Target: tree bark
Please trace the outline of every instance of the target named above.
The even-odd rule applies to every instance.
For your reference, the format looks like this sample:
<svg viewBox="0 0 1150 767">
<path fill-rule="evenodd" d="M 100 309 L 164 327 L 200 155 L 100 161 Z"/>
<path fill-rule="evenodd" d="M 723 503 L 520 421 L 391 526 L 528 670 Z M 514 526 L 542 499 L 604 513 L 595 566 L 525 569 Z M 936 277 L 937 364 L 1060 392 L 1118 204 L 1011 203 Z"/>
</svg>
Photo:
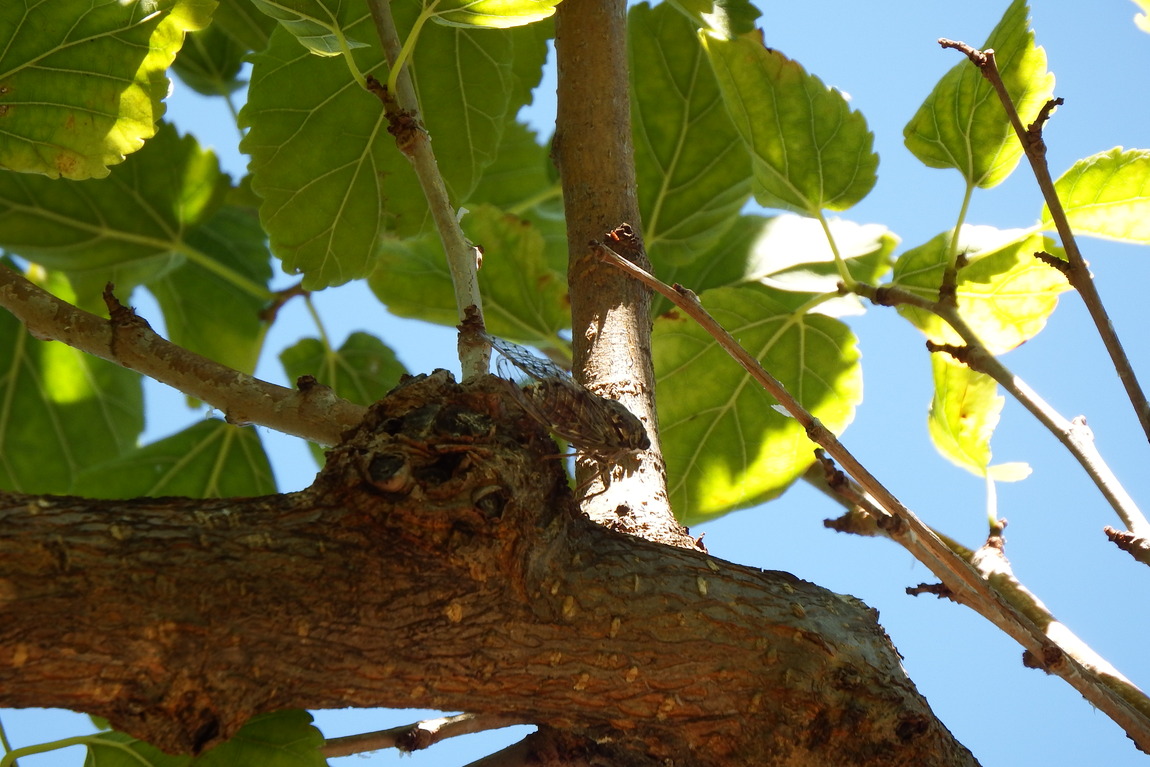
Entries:
<svg viewBox="0 0 1150 767">
<path fill-rule="evenodd" d="M 253 714 L 277 709 L 358 706 L 414 707 L 505 714 L 546 726 L 551 750 L 565 736 L 617 764 L 731 765 L 970 765 L 975 761 L 938 722 L 906 676 L 872 609 L 784 573 L 742 567 L 696 551 L 652 543 L 600 527 L 577 513 L 550 439 L 508 399 L 504 386 L 485 378 L 460 387 L 443 371 L 410 380 L 370 410 L 363 424 L 335 449 L 314 485 L 301 493 L 246 499 L 143 499 L 111 501 L 0 494 L 0 706 L 61 706 L 104 716 L 116 727 L 173 752 L 199 752 L 226 738 Z"/>
<path fill-rule="evenodd" d="M 676 521 L 667 496 L 664 465 L 659 440 L 651 350 L 650 292 L 645 286 L 595 258 L 589 242 L 615 236 L 617 251 L 650 270 L 642 241 L 631 135 L 625 0 L 566 0 L 557 7 L 555 42 L 558 80 L 556 130 L 553 153 L 562 183 L 569 254 L 568 281 L 571 302 L 573 355 L 576 378 L 597 393 L 621 401 L 646 424 L 652 448 L 639 454 L 632 469 L 617 477 L 603 477 L 602 486 L 594 486 L 602 467 L 581 463 L 578 474 L 579 484 L 596 487 L 582 508 L 600 524 L 663 542 L 692 548 L 696 543 Z"/>
</svg>

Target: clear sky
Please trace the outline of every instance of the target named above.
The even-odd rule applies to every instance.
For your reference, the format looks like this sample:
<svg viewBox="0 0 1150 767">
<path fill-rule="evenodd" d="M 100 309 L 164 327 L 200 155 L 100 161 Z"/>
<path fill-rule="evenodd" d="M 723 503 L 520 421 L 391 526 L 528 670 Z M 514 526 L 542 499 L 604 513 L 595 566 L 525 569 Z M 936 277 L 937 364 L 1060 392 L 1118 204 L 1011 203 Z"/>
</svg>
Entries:
<svg viewBox="0 0 1150 767">
<path fill-rule="evenodd" d="M 1123 733 L 1061 680 L 1022 668 L 1018 646 L 969 610 L 928 597 L 909 598 L 903 589 L 933 578 L 893 543 L 829 533 L 821 522 L 838 511 L 815 493 L 797 486 L 779 501 L 698 527 L 713 555 L 757 567 L 785 570 L 839 592 L 853 594 L 876 608 L 916 684 L 951 730 L 988 767 L 1027 765 L 1145 765 Z M 860 223 L 884 223 L 902 238 L 901 253 L 953 225 L 963 190 L 957 173 L 924 168 L 902 146 L 902 129 L 939 77 L 961 57 L 937 46 L 939 36 L 981 45 L 1008 4 L 1007 0 L 850 2 L 843 0 L 772 3 L 761 0 L 766 41 L 850 96 L 874 132 L 881 160 L 875 192 L 845 216 Z M 1061 620 L 1136 683 L 1150 686 L 1146 593 L 1150 574 L 1106 543 L 1101 527 L 1120 524 L 1077 465 L 1020 407 L 1008 401 L 995 442 L 995 461 L 1028 461 L 1035 473 L 1022 483 L 998 487 L 1000 514 L 1009 520 L 1007 553 L 1021 578 Z M 843 440 L 881 480 L 928 523 L 973 548 L 985 537 L 985 488 L 981 481 L 938 458 L 925 433 L 931 371 L 921 336 L 889 310 L 871 308 L 863 318 L 851 318 L 864 354 L 866 400 Z M 1089 4 L 1033 0 L 1033 25 L 1057 79 L 1055 94 L 1066 99 L 1046 129 L 1050 166 L 1056 176 L 1078 159 L 1117 146 L 1150 148 L 1150 36 L 1134 27 L 1135 4 L 1125 0 Z M 1077 297 L 1067 293 L 1045 332 L 1004 360 L 1068 418 L 1085 413 L 1101 450 L 1135 499 L 1150 505 L 1148 447 Z M 363 286 L 351 285 L 316 296 L 325 325 L 337 346 L 348 332 L 363 329 L 384 337 L 413 373 L 457 367 L 451 330 L 390 318 Z M 1136 370 L 1150 377 L 1143 288 L 1150 283 L 1150 252 L 1145 248 L 1084 239 L 1084 251 Z M 228 170 L 238 177 L 245 167 L 226 109 L 211 109 L 177 81 L 169 113 L 177 124 L 215 147 Z M 967 221 L 1006 228 L 1031 225 L 1042 202 L 1025 166 L 1003 185 L 976 193 Z M 403 759 L 393 752 L 333 761 L 333 765 L 461 765 L 518 737 L 506 733 L 444 745 Z M 283 491 L 307 485 L 316 468 L 302 446 L 263 430 Z M 315 330 L 301 305 L 290 305 L 271 335 L 259 375 L 285 384 L 277 349 Z M 49 720 L 29 712 L 3 712 L 3 722 L 17 745 L 74 734 L 85 720 Z M 328 736 L 336 736 L 413 721 L 411 712 L 323 712 L 316 721 Z M 149 434 L 160 437 L 186 424 L 183 396 L 151 386 Z M 553 80 L 544 81 L 528 119 L 545 134 L 554 105 Z M 25 766 L 82 763 L 58 753 Z M 140 302 L 150 321 L 159 315 Z"/>
</svg>

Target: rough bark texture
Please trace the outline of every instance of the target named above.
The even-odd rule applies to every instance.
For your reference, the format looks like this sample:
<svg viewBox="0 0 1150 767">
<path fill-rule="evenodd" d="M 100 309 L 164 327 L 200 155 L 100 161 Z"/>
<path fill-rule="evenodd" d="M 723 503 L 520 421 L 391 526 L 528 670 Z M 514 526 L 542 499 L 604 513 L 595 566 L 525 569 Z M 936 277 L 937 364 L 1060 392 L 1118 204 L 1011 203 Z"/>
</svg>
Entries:
<svg viewBox="0 0 1150 767">
<path fill-rule="evenodd" d="M 667 498 L 664 467 L 658 436 L 650 346 L 650 294 L 646 287 L 593 257 L 589 243 L 615 234 L 619 253 L 650 269 L 642 242 L 632 149 L 626 41 L 626 4 L 624 0 L 565 0 L 557 9 L 555 38 L 558 78 L 556 131 L 553 154 L 561 176 L 569 249 L 568 280 L 572 314 L 572 336 L 576 378 L 597 393 L 619 400 L 647 424 L 653 443 L 630 472 L 606 482 L 583 508 L 597 522 L 653 540 L 690 547 L 695 543 L 676 522 Z M 593 482 L 599 467 L 580 466 L 580 484 Z"/>
<path fill-rule="evenodd" d="M 908 680 L 872 609 L 784 573 L 741 567 L 698 552 L 661 545 L 606 530 L 576 512 L 551 442 L 486 378 L 461 387 L 442 372 L 410 381 L 373 408 L 362 426 L 334 451 L 316 484 L 302 493 L 253 499 L 107 501 L 0 494 L 0 706 L 60 706 L 106 716 L 115 726 L 172 751 L 198 752 L 227 737 L 254 713 L 288 707 L 390 706 L 509 714 L 547 727 L 536 749 L 568 763 L 711 765 L 967 765 L 974 761 L 934 717 Z"/>
</svg>

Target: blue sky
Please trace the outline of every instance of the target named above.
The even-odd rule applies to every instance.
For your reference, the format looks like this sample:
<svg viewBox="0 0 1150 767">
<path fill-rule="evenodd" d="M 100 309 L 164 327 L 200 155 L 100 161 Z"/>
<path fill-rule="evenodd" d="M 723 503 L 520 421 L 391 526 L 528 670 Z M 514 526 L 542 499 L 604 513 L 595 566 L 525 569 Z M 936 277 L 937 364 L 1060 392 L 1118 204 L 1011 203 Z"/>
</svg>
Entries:
<svg viewBox="0 0 1150 767">
<path fill-rule="evenodd" d="M 1119 729 L 1062 681 L 1021 667 L 1019 647 L 975 614 L 948 602 L 906 596 L 903 589 L 933 578 L 894 543 L 832 534 L 821 523 L 837 509 L 813 492 L 797 486 L 777 502 L 698 527 L 713 555 L 760 568 L 785 570 L 836 591 L 852 594 L 877 608 L 913 679 L 944 722 L 984 765 L 1142 765 L 1145 761 Z M 902 128 L 941 75 L 961 58 L 939 48 L 938 36 L 981 44 L 1009 3 L 1005 0 L 950 3 L 897 0 L 881 3 L 813 0 L 802 3 L 761 3 L 766 41 L 850 96 L 874 132 L 881 160 L 876 191 L 844 217 L 885 224 L 902 238 L 901 252 L 952 226 L 961 203 L 962 185 L 957 174 L 923 167 L 902 147 Z M 1119 523 L 1074 461 L 1020 407 L 1008 401 L 994 445 L 996 461 L 1027 461 L 1035 470 L 1028 480 L 998 487 L 1000 514 L 1010 520 L 1007 552 L 1019 576 L 1062 621 L 1135 682 L 1150 686 L 1150 662 L 1145 651 L 1147 572 L 1106 543 L 1100 528 Z M 867 399 L 843 440 L 879 478 L 930 525 L 975 548 L 986 535 L 984 483 L 938 457 L 925 434 L 931 370 L 921 335 L 888 310 L 874 308 L 852 322 L 863 349 Z M 1078 159 L 1117 146 L 1150 148 L 1150 36 L 1134 27 L 1135 4 L 1126 0 L 1086 4 L 1035 0 L 1032 23 L 1057 79 L 1055 93 L 1067 100 L 1046 129 L 1050 166 L 1056 176 Z M 1150 504 L 1147 445 L 1077 296 L 1067 293 L 1045 332 L 1004 360 L 1067 417 L 1085 413 L 1101 450 L 1134 498 Z M 390 318 L 363 286 L 350 285 L 315 297 L 333 343 L 360 328 L 384 337 L 412 372 L 454 366 L 454 334 L 449 329 Z M 1150 376 L 1150 355 L 1141 287 L 1150 284 L 1150 252 L 1147 248 L 1084 239 L 1084 252 L 1136 370 Z M 236 149 L 238 136 L 225 108 L 210 109 L 177 80 L 169 114 L 179 126 L 216 148 L 227 170 L 242 175 L 245 162 Z M 1032 178 L 1023 166 L 1002 186 L 976 193 L 967 221 L 1006 228 L 1032 225 L 1042 204 Z M 463 764 L 518 737 L 505 732 L 448 744 L 402 759 L 406 766 Z M 74 734 L 84 719 L 49 719 L 29 712 L 3 712 L 2 719 L 16 745 Z M 302 445 L 263 431 L 284 491 L 308 484 L 315 467 Z M 274 354 L 298 337 L 315 331 L 299 302 L 289 306 L 271 335 L 260 376 L 286 383 Z M 317 722 L 333 737 L 412 721 L 411 712 L 324 712 Z M 185 424 L 183 396 L 156 386 L 149 388 L 150 434 L 161 437 Z M 554 101 L 553 80 L 542 85 L 529 119 L 544 132 Z M 335 765 L 401 764 L 397 754 L 337 759 Z M 58 755 L 21 761 L 27 766 L 81 764 Z"/>
</svg>

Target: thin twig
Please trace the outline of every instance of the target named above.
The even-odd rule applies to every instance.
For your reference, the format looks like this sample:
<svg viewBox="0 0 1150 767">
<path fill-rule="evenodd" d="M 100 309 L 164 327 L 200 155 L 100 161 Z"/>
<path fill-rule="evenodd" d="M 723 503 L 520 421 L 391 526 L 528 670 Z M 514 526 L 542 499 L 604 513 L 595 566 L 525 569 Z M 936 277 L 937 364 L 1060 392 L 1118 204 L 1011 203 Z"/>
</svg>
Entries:
<svg viewBox="0 0 1150 767">
<path fill-rule="evenodd" d="M 1150 753 L 1150 700 L 1132 684 L 1120 677 L 1107 679 L 1084 665 L 1062 643 L 1061 630 L 1045 632 L 997 592 L 971 564 L 955 554 L 942 540 L 868 471 L 838 439 L 807 411 L 702 307 L 694 293 L 679 286 L 672 288 L 599 243 L 593 243 L 601 257 L 664 295 L 714 337 L 719 344 L 805 428 L 807 436 L 843 467 L 875 504 L 884 530 L 936 575 L 954 598 L 980 614 L 1016 641 L 1034 658 L 1058 658 L 1047 670 L 1060 676 L 1096 707 L 1112 718 L 1144 752 Z"/>
<path fill-rule="evenodd" d="M 943 301 L 930 301 L 896 286 L 876 287 L 857 282 L 853 287 L 855 292 L 882 306 L 909 305 L 934 314 L 947 323 L 962 339 L 964 346 L 956 347 L 927 344 L 931 350 L 947 352 L 972 368 L 989 376 L 1002 386 L 1063 444 L 1082 466 L 1125 525 L 1132 531 L 1150 531 L 1150 525 L 1136 503 L 1102 457 L 1094 443 L 1093 436 L 1081 420 L 1071 421 L 1062 416 L 1020 378 L 1012 373 L 996 356 L 988 352 L 977 335 L 963 319 L 955 303 Z"/>
<path fill-rule="evenodd" d="M 997 93 L 1024 151 L 1046 203 L 1068 259 L 1067 277 L 1084 302 L 1130 400 L 1145 435 L 1150 441 L 1150 406 L 1105 309 L 1087 265 L 1081 253 L 1056 191 L 1046 158 L 1046 146 L 1042 136 L 1042 127 L 1054 107 L 1062 103 L 1061 98 L 1046 103 L 1032 126 L 1024 126 L 999 72 L 993 50 L 979 51 L 964 43 L 942 39 L 938 42 L 945 48 L 954 48 L 964 53 L 975 64 Z"/>
<path fill-rule="evenodd" d="M 140 318 L 119 313 L 119 319 L 106 319 L 80 309 L 46 292 L 10 268 L 0 266 L 0 305 L 19 319 L 34 337 L 44 340 L 55 340 L 160 381 L 221 411 L 230 423 L 260 425 L 326 445 L 338 444 L 344 431 L 360 422 L 367 409 L 341 398 L 325 386 L 314 386 L 305 391 L 293 390 L 257 379 L 173 344 L 160 337 Z"/>
<path fill-rule="evenodd" d="M 389 123 L 389 130 L 396 138 L 397 146 L 410 161 L 425 195 L 445 252 L 454 290 L 458 316 L 461 322 L 468 317 L 468 307 L 474 307 L 474 316 L 482 324 L 482 301 L 478 283 L 477 251 L 467 240 L 461 229 L 436 160 L 429 137 L 422 123 L 418 101 L 407 66 L 403 66 L 395 78 L 397 92 L 391 93 L 374 78 L 368 77 L 368 88 L 383 100 Z M 368 6 L 389 65 L 393 66 L 400 56 L 403 47 L 390 10 L 390 0 L 369 0 Z M 464 378 L 487 373 L 489 369 L 490 347 L 461 341 L 458 351 Z"/>
<path fill-rule="evenodd" d="M 426 720 L 385 730 L 328 739 L 320 750 L 325 757 L 331 758 L 391 748 L 395 748 L 405 753 L 424 749 L 449 738 L 519 725 L 530 724 L 518 718 L 494 715 L 481 715 L 465 713 L 457 715 Z"/>
</svg>

